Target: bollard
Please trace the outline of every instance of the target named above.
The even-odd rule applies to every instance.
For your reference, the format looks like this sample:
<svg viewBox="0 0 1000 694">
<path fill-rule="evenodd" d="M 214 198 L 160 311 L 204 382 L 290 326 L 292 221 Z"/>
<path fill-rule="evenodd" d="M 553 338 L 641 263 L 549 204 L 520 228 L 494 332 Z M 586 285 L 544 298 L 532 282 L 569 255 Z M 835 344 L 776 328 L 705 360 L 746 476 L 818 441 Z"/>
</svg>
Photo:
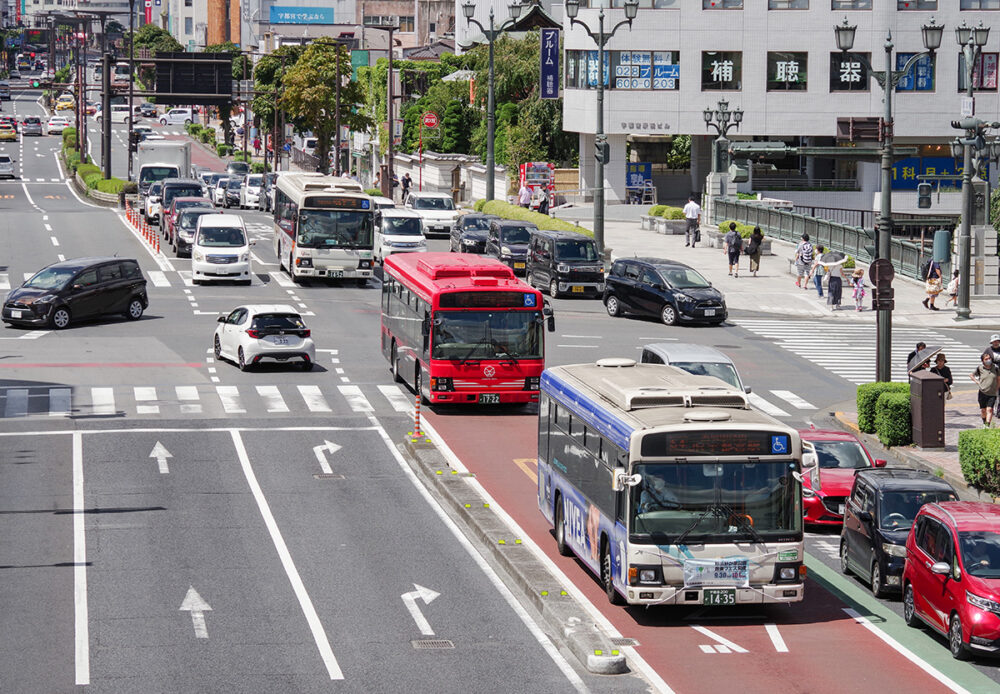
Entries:
<svg viewBox="0 0 1000 694">
<path fill-rule="evenodd" d="M 421 430 L 420 421 L 421 394 L 418 389 L 415 398 L 414 421 L 414 430 L 411 435 L 411 439 L 415 441 L 418 439 L 423 438 L 424 434 Z"/>
<path fill-rule="evenodd" d="M 156 241 L 155 242 L 155 247 L 156 253 L 160 253 L 160 233 L 155 236 Z"/>
</svg>

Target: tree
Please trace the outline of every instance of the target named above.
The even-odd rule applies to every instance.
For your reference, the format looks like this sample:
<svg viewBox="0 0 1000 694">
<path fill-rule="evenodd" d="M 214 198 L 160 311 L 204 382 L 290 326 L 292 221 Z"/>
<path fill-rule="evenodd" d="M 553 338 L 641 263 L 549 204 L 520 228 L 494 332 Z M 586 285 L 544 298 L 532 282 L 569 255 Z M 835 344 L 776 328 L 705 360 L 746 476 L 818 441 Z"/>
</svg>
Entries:
<svg viewBox="0 0 1000 694">
<path fill-rule="evenodd" d="M 259 59 L 254 69 L 255 93 L 252 102 L 252 109 L 254 113 L 259 118 L 262 131 L 270 132 L 274 126 L 275 104 L 275 94 L 281 87 L 284 74 L 290 67 L 294 66 L 307 48 L 301 45 L 291 45 L 285 44 Z"/>
<path fill-rule="evenodd" d="M 163 52 L 183 52 L 184 48 L 169 32 L 152 23 L 144 25 L 137 30 L 134 35 L 135 44 L 136 49 L 143 48 L 151 49 L 154 53 Z"/>
<path fill-rule="evenodd" d="M 440 127 L 442 132 L 441 145 L 441 151 L 445 153 L 467 153 L 471 145 L 471 128 L 473 120 L 473 113 L 463 101 L 455 100 L 448 103 L 441 121 Z"/>
<path fill-rule="evenodd" d="M 678 135 L 673 137 L 671 144 L 671 148 L 666 157 L 666 163 L 670 168 L 679 169 L 684 169 L 689 168 L 691 156 L 691 137 L 688 135 Z"/>
<path fill-rule="evenodd" d="M 340 122 L 354 130 L 362 130 L 371 126 L 372 120 L 364 114 L 352 111 L 352 106 L 362 100 L 362 92 L 357 82 L 351 80 L 351 63 L 346 48 L 341 44 L 319 38 L 308 46 L 297 62 L 284 73 L 283 91 L 278 104 L 288 112 L 308 125 L 317 139 L 317 152 L 322 172 L 327 170 L 331 135 L 335 132 L 337 109 L 336 84 L 340 81 Z"/>
</svg>

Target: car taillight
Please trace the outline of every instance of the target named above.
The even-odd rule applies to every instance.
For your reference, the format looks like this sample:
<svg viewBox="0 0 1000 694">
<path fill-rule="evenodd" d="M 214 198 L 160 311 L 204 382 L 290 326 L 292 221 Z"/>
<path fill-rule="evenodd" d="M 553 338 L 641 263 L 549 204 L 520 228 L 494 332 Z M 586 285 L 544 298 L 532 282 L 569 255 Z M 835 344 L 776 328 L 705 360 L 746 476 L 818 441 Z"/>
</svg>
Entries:
<svg viewBox="0 0 1000 694">
<path fill-rule="evenodd" d="M 309 329 L 304 329 L 300 331 L 300 336 L 304 338 L 307 338 L 311 336 L 311 330 Z"/>
<path fill-rule="evenodd" d="M 259 339 L 261 336 L 260 332 L 256 329 L 246 329 L 248 336 L 255 339 Z"/>
</svg>

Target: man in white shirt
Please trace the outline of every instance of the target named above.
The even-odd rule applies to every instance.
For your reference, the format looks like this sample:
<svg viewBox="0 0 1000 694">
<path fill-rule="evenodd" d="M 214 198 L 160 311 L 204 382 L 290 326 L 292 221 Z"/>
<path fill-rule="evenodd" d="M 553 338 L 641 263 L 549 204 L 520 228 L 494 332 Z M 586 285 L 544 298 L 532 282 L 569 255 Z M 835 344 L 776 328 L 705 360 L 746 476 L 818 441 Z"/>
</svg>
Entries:
<svg viewBox="0 0 1000 694">
<path fill-rule="evenodd" d="M 522 184 L 519 191 L 518 198 L 519 205 L 524 208 L 530 208 L 532 197 L 532 191 L 526 184 Z"/>
<path fill-rule="evenodd" d="M 696 197 L 691 195 L 687 204 L 684 206 L 683 211 L 687 222 L 686 231 L 686 246 L 694 247 L 696 242 L 700 237 L 699 229 L 700 225 L 701 207 L 696 201 Z"/>
</svg>

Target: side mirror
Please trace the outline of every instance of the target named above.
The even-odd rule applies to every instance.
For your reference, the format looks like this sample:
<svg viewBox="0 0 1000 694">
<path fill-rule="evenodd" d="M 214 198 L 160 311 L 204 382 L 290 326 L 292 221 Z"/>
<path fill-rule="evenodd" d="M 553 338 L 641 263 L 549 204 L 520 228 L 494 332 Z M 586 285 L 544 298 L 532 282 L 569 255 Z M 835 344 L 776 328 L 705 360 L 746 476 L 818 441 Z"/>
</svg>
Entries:
<svg viewBox="0 0 1000 694">
<path fill-rule="evenodd" d="M 867 511 L 862 511 L 858 513 L 858 519 L 863 522 L 867 523 L 871 523 L 873 520 L 871 513 Z"/>
<path fill-rule="evenodd" d="M 249 242 L 249 246 L 255 246 L 256 242 L 256 240 L 250 240 Z"/>
<path fill-rule="evenodd" d="M 555 320 L 553 315 L 549 315 L 547 318 L 547 332 L 554 332 L 555 328 Z"/>
<path fill-rule="evenodd" d="M 74 291 L 79 291 L 83 289 L 83 285 L 79 284 L 75 284 L 71 286 Z"/>
<path fill-rule="evenodd" d="M 744 387 L 744 392 L 747 394 L 751 394 L 752 391 L 751 387 L 747 386 Z"/>
<path fill-rule="evenodd" d="M 218 323 L 222 323 L 226 322 L 227 318 L 226 316 L 222 315 L 221 315 L 217 317 L 217 321 Z"/>
<path fill-rule="evenodd" d="M 951 566 L 948 562 L 940 561 L 934 563 L 930 568 L 931 572 L 935 574 L 941 575 L 945 575 L 951 572 Z"/>
<path fill-rule="evenodd" d="M 879 468 L 884 467 L 887 465 L 887 460 L 883 459 L 877 459 L 874 461 L 875 467 Z"/>
</svg>

